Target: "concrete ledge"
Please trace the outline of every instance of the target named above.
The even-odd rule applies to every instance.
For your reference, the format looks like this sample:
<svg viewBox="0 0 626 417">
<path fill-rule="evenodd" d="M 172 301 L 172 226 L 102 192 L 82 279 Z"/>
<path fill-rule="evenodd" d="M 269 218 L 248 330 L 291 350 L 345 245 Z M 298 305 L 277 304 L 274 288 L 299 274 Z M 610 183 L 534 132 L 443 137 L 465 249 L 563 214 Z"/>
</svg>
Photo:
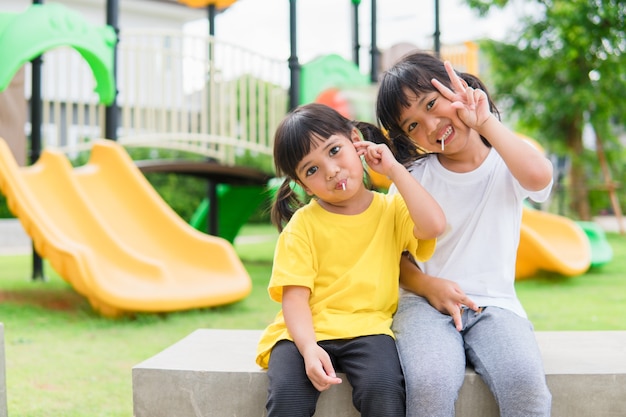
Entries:
<svg viewBox="0 0 626 417">
<path fill-rule="evenodd" d="M 199 329 L 160 353 L 133 367 L 132 376 L 134 417 L 165 417 L 180 416 L 229 417 L 233 416 L 264 417 L 267 383 L 265 372 L 254 363 L 256 347 L 261 331 L 253 330 L 225 330 Z M 625 414 L 626 406 L 626 331 L 591 332 L 536 332 L 543 355 L 548 384 L 553 396 L 552 417 L 612 417 Z M 498 417 L 498 412 L 494 399 L 478 375 L 469 368 L 457 402 L 457 417 Z M 322 393 L 315 416 L 334 417 L 359 417 L 351 402 L 351 389 L 344 376 L 344 383 Z"/>
</svg>

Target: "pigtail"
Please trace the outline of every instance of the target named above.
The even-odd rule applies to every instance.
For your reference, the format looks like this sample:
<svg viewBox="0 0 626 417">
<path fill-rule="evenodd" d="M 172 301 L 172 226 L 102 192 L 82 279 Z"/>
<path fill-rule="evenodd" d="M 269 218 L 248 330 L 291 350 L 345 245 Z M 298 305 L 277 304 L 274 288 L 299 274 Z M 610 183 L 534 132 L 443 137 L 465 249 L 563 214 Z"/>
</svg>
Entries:
<svg viewBox="0 0 626 417">
<path fill-rule="evenodd" d="M 382 130 L 376 126 L 370 123 L 361 121 L 352 121 L 352 123 L 359 132 L 361 140 L 372 142 L 378 144 L 385 144 L 390 148 L 395 155 L 393 145 Z M 364 164 L 364 183 L 368 189 L 375 189 L 369 168 Z"/>
<path fill-rule="evenodd" d="M 361 133 L 363 140 L 372 142 L 378 144 L 385 144 L 393 150 L 393 146 L 385 134 L 381 129 L 374 125 L 370 123 L 361 121 L 353 121 L 355 126 Z"/>
<path fill-rule="evenodd" d="M 304 205 L 294 190 L 292 186 L 292 178 L 286 177 L 276 193 L 275 199 L 271 209 L 271 221 L 277 228 L 280 233 L 286 224 L 291 218 L 297 209 L 298 209 Z"/>
<path fill-rule="evenodd" d="M 417 159 L 423 156 L 425 153 L 419 150 L 413 141 L 405 135 L 401 134 L 396 136 L 392 139 L 389 138 L 382 129 L 370 123 L 364 122 L 355 122 L 355 125 L 362 134 L 364 140 L 379 144 L 381 143 L 387 145 L 391 150 L 398 161 L 404 165 L 407 166 Z"/>
</svg>

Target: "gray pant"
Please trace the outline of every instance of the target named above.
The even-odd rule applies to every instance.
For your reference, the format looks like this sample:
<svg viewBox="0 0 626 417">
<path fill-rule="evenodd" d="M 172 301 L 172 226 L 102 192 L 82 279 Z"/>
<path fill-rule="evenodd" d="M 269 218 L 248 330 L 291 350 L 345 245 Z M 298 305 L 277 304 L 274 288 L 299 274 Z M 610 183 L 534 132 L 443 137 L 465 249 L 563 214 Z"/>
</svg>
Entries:
<svg viewBox="0 0 626 417">
<path fill-rule="evenodd" d="M 541 355 L 534 334 L 532 324 L 527 320 L 510 311 L 496 307 L 486 307 L 479 313 L 467 309 L 462 314 L 463 328 L 461 332 L 456 330 L 452 318 L 437 311 L 424 298 L 410 294 L 403 294 L 392 326 L 397 339 L 397 345 L 405 377 L 407 404 L 407 417 L 425 416 L 430 417 L 455 417 L 455 402 L 464 379 L 466 361 L 480 375 L 491 390 L 499 406 L 501 417 L 529 417 L 550 416 L 551 406 L 551 395 L 546 384 Z"/>
</svg>

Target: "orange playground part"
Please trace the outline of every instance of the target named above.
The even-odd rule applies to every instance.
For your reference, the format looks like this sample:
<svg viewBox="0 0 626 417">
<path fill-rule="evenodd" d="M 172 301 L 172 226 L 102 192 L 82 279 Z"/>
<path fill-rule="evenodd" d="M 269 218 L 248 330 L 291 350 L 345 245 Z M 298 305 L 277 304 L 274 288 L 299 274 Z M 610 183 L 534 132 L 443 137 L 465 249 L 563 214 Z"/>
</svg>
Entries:
<svg viewBox="0 0 626 417">
<path fill-rule="evenodd" d="M 86 297 L 95 310 L 106 316 L 113 317 L 132 312 L 164 312 L 223 305 L 244 299 L 252 289 L 251 279 L 231 244 L 226 240 L 199 232 L 179 217 L 159 195 L 136 167 L 122 146 L 113 141 L 103 139 L 95 142 L 87 165 L 73 168 L 64 154 L 46 149 L 38 161 L 30 167 L 18 167 L 5 141 L 0 138 L 0 188 L 6 196 L 10 209 L 20 220 L 24 228 L 33 240 L 37 252 L 79 293 Z"/>
<path fill-rule="evenodd" d="M 223 9 L 229 7 L 238 0 L 178 0 L 179 2 L 191 7 L 199 8 L 202 7 L 207 7 L 212 5 L 219 9 Z"/>
<path fill-rule="evenodd" d="M 540 270 L 548 271 L 567 276 L 576 276 L 584 273 L 589 269 L 591 262 L 591 249 L 589 240 L 583 229 L 572 220 L 565 217 L 533 209 L 528 207 L 524 207 L 522 217 L 522 224 L 516 264 L 516 279 L 530 278 Z"/>
</svg>

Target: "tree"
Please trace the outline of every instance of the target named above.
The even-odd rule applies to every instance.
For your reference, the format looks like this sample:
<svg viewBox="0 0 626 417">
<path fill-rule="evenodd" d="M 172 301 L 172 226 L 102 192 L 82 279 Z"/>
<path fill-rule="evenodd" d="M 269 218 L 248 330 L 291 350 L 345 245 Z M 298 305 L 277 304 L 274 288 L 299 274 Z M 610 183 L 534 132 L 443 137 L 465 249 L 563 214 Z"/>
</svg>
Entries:
<svg viewBox="0 0 626 417">
<path fill-rule="evenodd" d="M 588 123 L 603 141 L 611 145 L 597 148 L 618 148 L 617 129 L 623 128 L 626 110 L 626 4 L 621 0 L 526 0 L 525 5 L 534 4 L 534 14 L 520 17 L 521 30 L 512 41 L 500 42 L 489 40 L 481 42 L 480 46 L 489 59 L 490 71 L 489 77 L 497 100 L 510 110 L 527 131 L 545 143 L 552 152 L 570 157 L 569 190 L 571 208 L 581 220 L 591 219 L 589 195 L 589 158 L 584 159 L 583 129 Z M 466 0 L 469 5 L 484 15 L 493 7 L 505 7 L 510 0 Z"/>
</svg>

